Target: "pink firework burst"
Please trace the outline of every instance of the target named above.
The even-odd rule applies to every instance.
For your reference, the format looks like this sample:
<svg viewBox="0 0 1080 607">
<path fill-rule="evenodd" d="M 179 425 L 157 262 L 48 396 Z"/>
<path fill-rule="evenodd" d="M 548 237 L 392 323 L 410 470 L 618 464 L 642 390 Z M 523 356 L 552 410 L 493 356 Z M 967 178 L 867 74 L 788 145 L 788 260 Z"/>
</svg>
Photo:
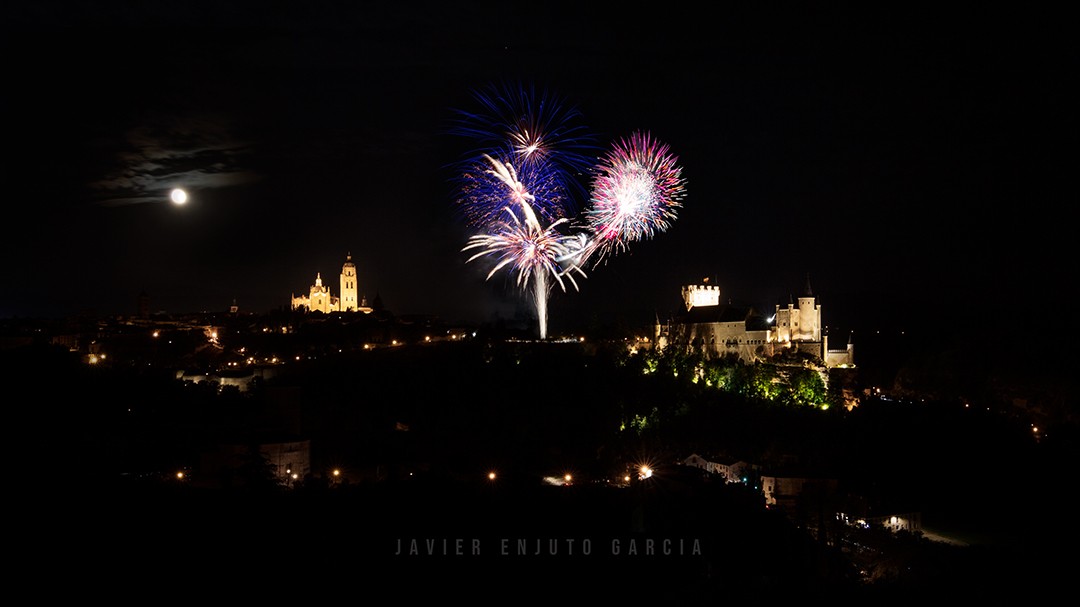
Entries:
<svg viewBox="0 0 1080 607">
<path fill-rule="evenodd" d="M 670 153 L 668 145 L 653 139 L 649 133 L 635 132 L 627 139 L 622 139 L 605 155 L 597 169 L 591 193 L 591 206 L 585 213 L 585 220 L 593 235 L 591 248 L 598 256 L 597 263 L 610 252 L 626 249 L 628 243 L 652 238 L 658 233 L 666 231 L 674 220 L 685 196 L 686 183 L 676 157 Z"/>
</svg>

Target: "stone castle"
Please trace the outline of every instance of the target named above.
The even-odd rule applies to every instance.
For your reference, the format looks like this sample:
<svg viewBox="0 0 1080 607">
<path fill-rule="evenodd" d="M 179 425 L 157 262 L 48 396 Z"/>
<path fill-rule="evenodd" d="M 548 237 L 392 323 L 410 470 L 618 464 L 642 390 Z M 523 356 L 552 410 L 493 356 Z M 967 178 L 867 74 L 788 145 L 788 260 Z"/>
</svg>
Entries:
<svg viewBox="0 0 1080 607">
<path fill-rule="evenodd" d="M 747 362 L 767 358 L 788 349 L 809 354 L 818 358 L 828 367 L 854 367 L 854 346 L 850 336 L 844 349 L 830 349 L 827 333 L 822 322 L 822 309 L 814 297 L 808 278 L 805 293 L 785 306 L 776 305 L 774 315 L 767 319 L 753 309 L 720 304 L 720 287 L 704 284 L 683 286 L 682 293 L 685 311 L 664 322 L 658 319 L 655 329 L 655 346 L 660 349 L 670 346 L 679 346 L 699 351 L 707 356 L 716 358 L 732 354 Z"/>
</svg>

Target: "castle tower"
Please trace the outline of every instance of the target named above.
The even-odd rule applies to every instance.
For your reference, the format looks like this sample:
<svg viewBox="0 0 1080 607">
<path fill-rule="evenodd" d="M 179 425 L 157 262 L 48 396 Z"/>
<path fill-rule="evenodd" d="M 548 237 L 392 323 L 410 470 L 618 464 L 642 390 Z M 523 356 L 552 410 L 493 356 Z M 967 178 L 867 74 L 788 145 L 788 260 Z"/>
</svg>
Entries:
<svg viewBox="0 0 1080 607">
<path fill-rule="evenodd" d="M 351 253 L 348 253 L 346 262 L 343 265 L 340 277 L 340 311 L 353 312 L 358 311 L 360 304 L 358 297 L 358 292 L 356 270 L 355 264 L 351 261 Z"/>
<path fill-rule="evenodd" d="M 702 285 L 689 285 L 682 287 L 682 296 L 687 310 L 697 307 L 718 306 L 720 290 L 718 286 L 709 286 L 707 278 Z"/>
<path fill-rule="evenodd" d="M 798 329 L 793 336 L 794 339 L 806 341 L 821 341 L 821 333 L 820 306 L 815 304 L 815 299 L 813 295 L 808 274 L 805 294 L 798 298 Z"/>
<path fill-rule="evenodd" d="M 775 323 L 775 340 L 779 342 L 812 342 L 823 343 L 821 315 L 821 306 L 815 303 L 808 276 L 805 294 L 798 298 L 798 303 L 789 300 L 787 307 L 776 306 Z"/>
</svg>

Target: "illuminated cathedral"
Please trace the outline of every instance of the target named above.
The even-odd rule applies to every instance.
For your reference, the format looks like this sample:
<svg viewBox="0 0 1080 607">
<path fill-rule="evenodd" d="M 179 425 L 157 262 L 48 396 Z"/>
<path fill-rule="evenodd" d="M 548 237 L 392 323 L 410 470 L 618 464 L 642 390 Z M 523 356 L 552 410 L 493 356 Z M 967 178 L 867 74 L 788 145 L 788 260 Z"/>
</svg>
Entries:
<svg viewBox="0 0 1080 607">
<path fill-rule="evenodd" d="M 305 310 L 311 312 L 319 311 L 324 313 L 339 312 L 355 312 L 370 313 L 374 310 L 367 305 L 366 297 L 358 296 L 357 274 L 355 265 L 352 261 L 350 253 L 342 267 L 339 281 L 340 287 L 339 296 L 335 296 L 331 293 L 329 285 L 324 285 L 321 277 L 321 273 L 317 273 L 315 283 L 310 286 L 308 295 L 292 295 L 291 302 L 291 310 Z"/>
</svg>

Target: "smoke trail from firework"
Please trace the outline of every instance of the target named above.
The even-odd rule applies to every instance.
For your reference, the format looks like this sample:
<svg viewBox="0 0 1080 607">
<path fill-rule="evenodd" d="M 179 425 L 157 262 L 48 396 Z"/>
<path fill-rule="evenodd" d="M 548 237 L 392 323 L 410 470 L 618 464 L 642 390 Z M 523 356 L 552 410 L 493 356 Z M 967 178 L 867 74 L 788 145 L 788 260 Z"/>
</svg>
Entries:
<svg viewBox="0 0 1080 607">
<path fill-rule="evenodd" d="M 593 181 L 591 205 L 585 212 L 585 224 L 593 234 L 584 258 L 595 254 L 597 264 L 608 255 L 620 251 L 625 251 L 629 243 L 653 238 L 656 234 L 667 230 L 676 217 L 685 195 L 686 183 L 676 156 L 672 155 L 667 144 L 657 141 L 648 133 L 639 131 L 616 143 L 601 161 Z"/>
</svg>

